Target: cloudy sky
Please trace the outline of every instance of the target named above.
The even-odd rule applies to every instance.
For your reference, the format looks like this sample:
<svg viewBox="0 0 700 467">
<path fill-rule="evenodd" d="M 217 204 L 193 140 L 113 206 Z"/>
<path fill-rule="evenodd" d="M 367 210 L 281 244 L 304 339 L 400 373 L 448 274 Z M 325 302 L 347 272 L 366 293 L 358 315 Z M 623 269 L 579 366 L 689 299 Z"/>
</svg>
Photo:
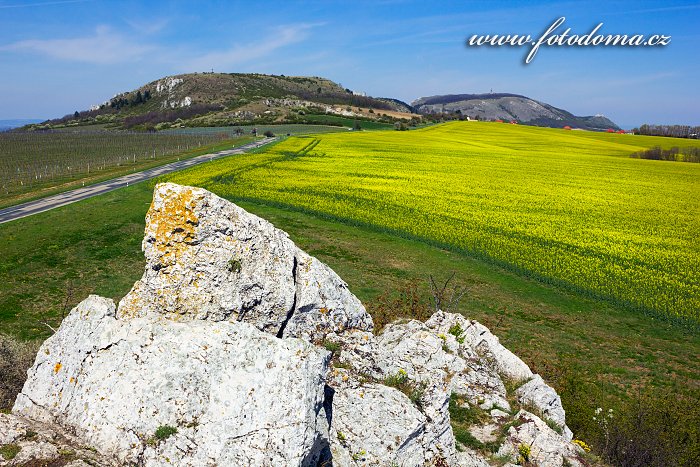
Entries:
<svg viewBox="0 0 700 467">
<path fill-rule="evenodd" d="M 454 93 L 509 92 L 522 94 L 581 115 L 604 114 L 625 128 L 644 123 L 679 123 L 700 125 L 700 90 L 697 84 L 700 74 L 700 3 L 683 1 L 540 2 L 532 1 L 490 2 L 478 1 L 434 2 L 401 0 L 277 2 L 192 1 L 0 0 L 0 119 L 54 117 L 85 109 L 114 95 L 168 75 L 198 71 L 243 72 L 322 76 L 369 95 L 395 97 L 409 102 L 421 96 Z M 529 47 L 465 47 L 465 40 L 475 34 L 529 34 L 536 38 L 558 17 L 567 18 L 561 30 L 571 28 L 570 34 L 585 34 L 602 21 L 601 34 L 670 34 L 672 43 L 665 47 L 542 47 L 530 65 L 523 62 Z"/>
</svg>

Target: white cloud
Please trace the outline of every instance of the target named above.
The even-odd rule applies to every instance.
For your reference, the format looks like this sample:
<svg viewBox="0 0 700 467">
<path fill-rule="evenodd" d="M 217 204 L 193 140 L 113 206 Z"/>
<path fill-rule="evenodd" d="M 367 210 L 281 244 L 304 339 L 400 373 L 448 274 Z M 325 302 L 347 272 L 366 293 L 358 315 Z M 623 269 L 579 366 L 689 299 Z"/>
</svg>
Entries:
<svg viewBox="0 0 700 467">
<path fill-rule="evenodd" d="M 139 33 L 149 35 L 153 35 L 158 33 L 162 31 L 168 26 L 170 22 L 170 18 L 162 18 L 160 19 L 150 18 L 146 21 L 128 19 L 123 20 L 135 31 Z"/>
<path fill-rule="evenodd" d="M 93 34 L 74 38 L 28 39 L 0 46 L 0 52 L 29 53 L 36 54 L 64 61 L 81 62 L 97 65 L 110 65 L 131 62 L 142 62 L 146 59 L 151 63 L 159 63 L 161 67 L 183 71 L 204 71 L 213 68 L 217 70 L 226 70 L 270 56 L 280 49 L 293 44 L 301 42 L 309 36 L 309 31 L 323 23 L 285 25 L 272 28 L 270 33 L 260 39 L 237 43 L 228 49 L 203 52 L 199 50 L 185 47 L 166 47 L 154 42 L 146 42 L 138 39 L 151 36 L 167 26 L 168 20 L 152 22 L 150 28 L 138 23 L 128 23 L 136 34 L 126 34 L 105 26 L 98 26 Z"/>
<path fill-rule="evenodd" d="M 230 69 L 237 65 L 264 57 L 283 47 L 306 40 L 310 29 L 320 25 L 319 22 L 314 24 L 300 24 L 280 26 L 274 29 L 272 34 L 267 38 L 257 41 L 244 44 L 237 44 L 228 49 L 210 52 L 185 62 L 184 66 L 189 70 L 207 70 L 213 68 L 220 70 L 225 69 Z"/>
<path fill-rule="evenodd" d="M 95 31 L 94 35 L 65 39 L 33 39 L 20 41 L 0 47 L 0 51 L 36 53 L 60 60 L 74 61 L 105 65 L 127 62 L 140 58 L 153 51 L 156 47 L 136 42 L 116 32 L 106 26 L 98 26 Z"/>
</svg>

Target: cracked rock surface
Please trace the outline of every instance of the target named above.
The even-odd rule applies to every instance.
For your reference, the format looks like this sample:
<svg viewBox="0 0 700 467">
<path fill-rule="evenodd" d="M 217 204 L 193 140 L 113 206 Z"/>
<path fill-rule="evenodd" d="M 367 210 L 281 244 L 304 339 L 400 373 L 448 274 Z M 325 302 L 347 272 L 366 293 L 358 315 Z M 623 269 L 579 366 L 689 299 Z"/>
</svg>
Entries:
<svg viewBox="0 0 700 467">
<path fill-rule="evenodd" d="M 299 339 L 279 339 L 246 323 L 195 321 L 184 323 L 143 318 L 117 320 L 112 300 L 91 295 L 71 312 L 55 335 L 48 339 L 41 348 L 23 391 L 17 399 L 13 412 L 34 420 L 58 423 L 74 430 L 83 441 L 126 464 L 165 465 L 168 459 L 178 459 L 177 465 L 314 465 L 327 445 L 327 421 L 323 410 L 325 374 L 328 362 L 328 352 Z M 163 440 L 155 436 L 159 427 L 173 427 L 178 431 Z"/>
<path fill-rule="evenodd" d="M 11 415 L 0 416 L 0 443 L 20 445 L 19 458 L 0 465 L 16 465 L 45 456 L 65 455 L 63 440 L 68 438 L 79 454 L 57 465 L 71 465 L 215 466 L 443 466 L 483 467 L 494 463 L 493 451 L 507 461 L 517 462 L 520 444 L 530 444 L 533 464 L 546 466 L 585 465 L 569 431 L 559 396 L 485 327 L 460 315 L 438 311 L 427 321 L 405 320 L 388 325 L 375 336 L 371 317 L 342 280 L 329 267 L 297 248 L 284 231 L 203 189 L 169 184 L 158 184 L 147 218 L 143 248 L 147 260 L 144 275 L 116 307 L 112 300 L 91 295 L 71 311 L 55 334 L 42 345 Z M 19 422 L 38 427 L 35 442 L 13 427 Z M 492 444 L 489 448 L 461 444 L 465 431 L 478 442 Z M 470 425 L 461 418 L 465 410 L 471 412 Z"/>
</svg>

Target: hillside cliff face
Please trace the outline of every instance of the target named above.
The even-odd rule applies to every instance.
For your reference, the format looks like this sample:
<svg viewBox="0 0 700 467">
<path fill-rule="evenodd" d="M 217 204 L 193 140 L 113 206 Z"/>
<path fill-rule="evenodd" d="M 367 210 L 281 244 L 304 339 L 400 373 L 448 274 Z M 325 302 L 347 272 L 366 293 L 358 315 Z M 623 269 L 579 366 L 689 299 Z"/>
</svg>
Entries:
<svg viewBox="0 0 700 467">
<path fill-rule="evenodd" d="M 501 93 L 489 94 L 466 94 L 425 97 L 415 100 L 412 104 L 416 111 L 423 114 L 444 113 L 455 113 L 459 111 L 462 115 L 481 120 L 494 120 L 515 121 L 532 125 L 556 127 L 560 128 L 564 126 L 594 130 L 619 129 L 617 125 L 602 115 L 579 117 L 566 111 L 521 95 Z"/>
<path fill-rule="evenodd" d="M 297 248 L 284 231 L 203 189 L 161 183 L 156 188 L 143 242 L 147 262 L 143 276 L 117 307 L 111 300 L 91 295 L 71 311 L 55 335 L 43 344 L 10 416 L 0 414 L 0 443 L 19 446 L 22 463 L 65 452 L 65 446 L 89 446 L 95 450 L 75 451 L 75 462 L 89 461 L 93 465 L 201 466 L 208 465 L 313 466 L 488 466 L 492 455 L 541 466 L 584 465 L 581 448 L 572 443 L 559 395 L 483 326 L 462 316 L 438 311 L 426 322 L 412 320 L 394 323 L 374 335 L 372 318 L 342 280 L 329 267 Z M 476 450 L 463 444 L 465 432 L 491 449 Z M 40 436 L 27 437 L 25 426 L 39 427 Z M 20 465 L 18 461 L 0 461 L 0 465 Z"/>
</svg>

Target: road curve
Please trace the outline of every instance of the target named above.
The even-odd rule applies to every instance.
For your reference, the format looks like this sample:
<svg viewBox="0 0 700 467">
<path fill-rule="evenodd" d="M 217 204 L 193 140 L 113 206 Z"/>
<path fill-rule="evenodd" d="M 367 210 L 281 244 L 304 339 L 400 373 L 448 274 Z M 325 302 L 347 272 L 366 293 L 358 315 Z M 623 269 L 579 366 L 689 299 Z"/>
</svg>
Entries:
<svg viewBox="0 0 700 467">
<path fill-rule="evenodd" d="M 36 200 L 23 203 L 0 210 L 0 224 L 46 211 L 78 201 L 105 193 L 124 187 L 212 160 L 235 154 L 241 154 L 248 150 L 256 148 L 272 142 L 276 138 L 265 138 L 265 139 L 249 143 L 236 148 L 203 155 L 171 163 L 112 179 L 95 184 L 64 192 Z"/>
</svg>

